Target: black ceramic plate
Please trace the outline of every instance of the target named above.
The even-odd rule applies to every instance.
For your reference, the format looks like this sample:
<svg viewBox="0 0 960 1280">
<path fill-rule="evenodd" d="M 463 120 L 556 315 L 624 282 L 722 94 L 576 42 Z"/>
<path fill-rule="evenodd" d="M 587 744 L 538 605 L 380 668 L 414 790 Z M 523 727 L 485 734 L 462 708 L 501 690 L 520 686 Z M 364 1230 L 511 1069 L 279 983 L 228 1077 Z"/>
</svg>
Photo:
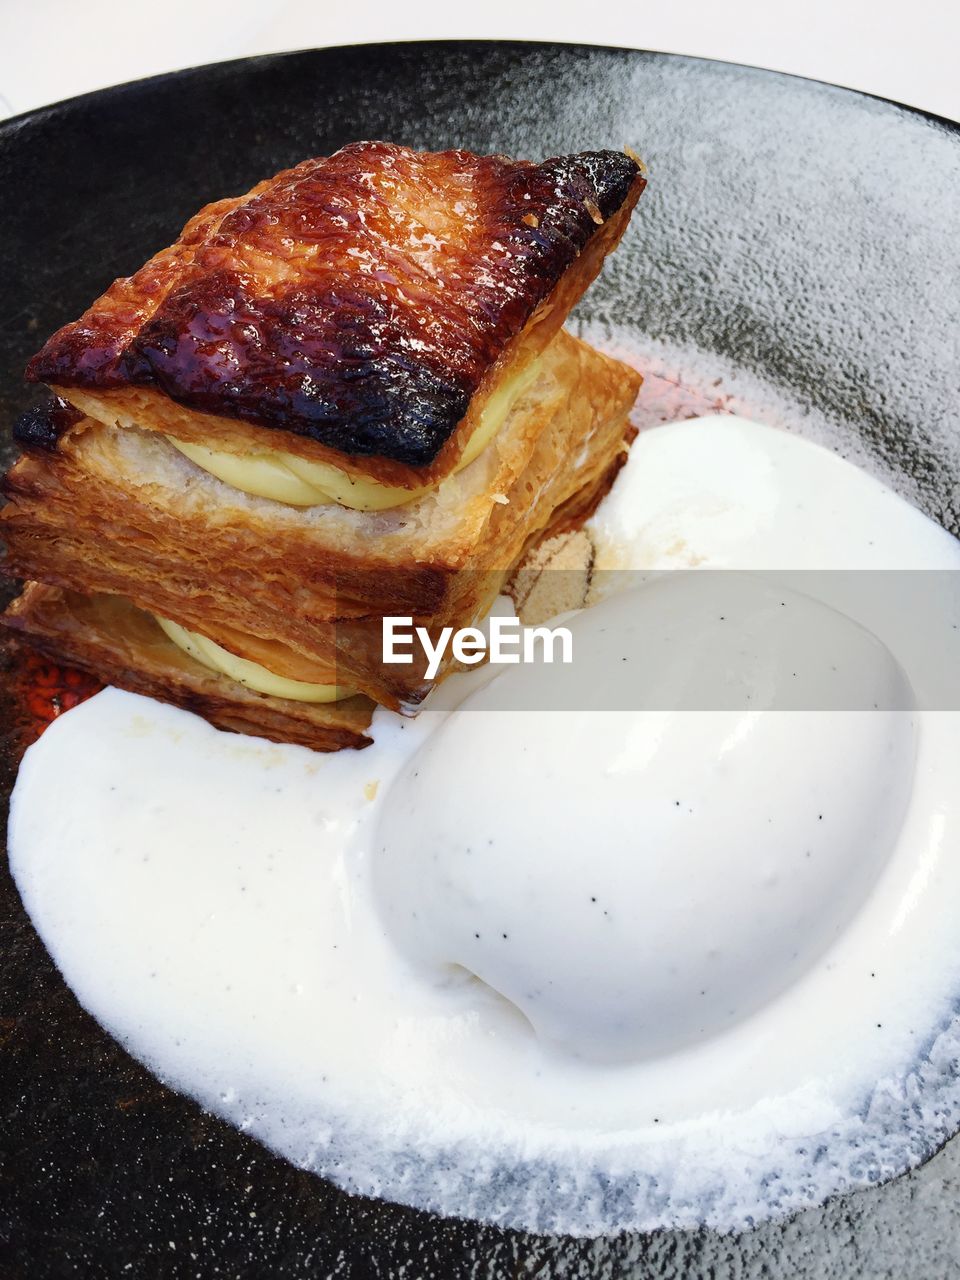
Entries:
<svg viewBox="0 0 960 1280">
<path fill-rule="evenodd" d="M 0 418 L 5 429 L 29 399 L 20 377 L 26 359 L 55 327 L 72 318 L 115 276 L 133 271 L 209 199 L 238 192 L 283 166 L 359 138 L 385 138 L 432 150 L 453 146 L 532 157 L 628 143 L 644 154 L 651 180 L 630 234 L 579 312 L 596 336 L 649 357 L 649 371 L 691 377 L 694 401 L 740 388 L 789 425 L 827 427 L 838 449 L 870 457 L 910 499 L 955 532 L 960 528 L 960 257 L 960 131 L 942 120 L 829 86 L 718 63 L 626 51 L 508 44 L 419 44 L 325 50 L 225 64 L 118 87 L 0 125 Z M 350 1197 L 292 1167 L 158 1084 L 83 1014 L 35 937 L 8 876 L 2 882 L 0 1272 L 5 1276 L 411 1276 L 729 1276 L 946 1276 L 959 1265 L 960 1231 L 950 1182 L 960 1160 L 950 1145 L 919 1172 L 732 1239 L 695 1231 L 589 1242 L 529 1237 Z"/>
</svg>

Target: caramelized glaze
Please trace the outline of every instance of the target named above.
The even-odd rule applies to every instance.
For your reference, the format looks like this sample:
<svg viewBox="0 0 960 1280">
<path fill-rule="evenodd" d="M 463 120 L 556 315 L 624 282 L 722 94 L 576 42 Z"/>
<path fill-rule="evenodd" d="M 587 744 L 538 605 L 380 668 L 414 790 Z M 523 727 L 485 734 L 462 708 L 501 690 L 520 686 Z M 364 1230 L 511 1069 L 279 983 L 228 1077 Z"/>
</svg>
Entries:
<svg viewBox="0 0 960 1280">
<path fill-rule="evenodd" d="M 208 206 L 189 222 L 180 239 L 130 278 L 117 281 L 80 319 L 57 332 L 30 364 L 27 377 L 58 386 L 105 390 L 134 386 L 152 388 L 190 409 L 293 433 L 348 455 L 382 457 L 413 467 L 429 466 L 457 428 L 484 377 L 603 225 L 637 198 L 645 183 L 633 158 L 611 151 L 589 152 L 536 164 L 460 151 L 422 154 L 389 143 L 367 142 L 349 145 L 332 156 L 304 161 L 239 197 Z"/>
<path fill-rule="evenodd" d="M 27 453 L 56 453 L 61 437 L 82 419 L 83 415 L 72 406 L 55 397 L 49 397 L 45 402 L 24 412 L 15 423 L 12 432 L 14 441 Z"/>
</svg>

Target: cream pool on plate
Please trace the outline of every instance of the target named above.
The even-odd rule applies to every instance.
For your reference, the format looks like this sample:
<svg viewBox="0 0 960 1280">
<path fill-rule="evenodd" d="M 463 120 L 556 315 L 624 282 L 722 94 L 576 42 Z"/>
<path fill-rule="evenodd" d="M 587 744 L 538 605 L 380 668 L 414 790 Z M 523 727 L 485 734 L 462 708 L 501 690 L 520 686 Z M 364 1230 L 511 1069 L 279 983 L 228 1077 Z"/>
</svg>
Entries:
<svg viewBox="0 0 960 1280">
<path fill-rule="evenodd" d="M 616 689 L 617 671 L 643 650 L 660 687 L 689 688 L 707 632 L 670 641 L 677 617 L 715 604 L 710 570 L 958 570 L 958 543 L 869 474 L 809 441 L 739 418 L 715 417 L 644 431 L 590 527 L 598 565 L 629 570 L 601 603 L 562 621 L 572 634 L 576 662 L 486 667 L 449 678 L 414 722 L 379 709 L 368 750 L 328 756 L 220 732 L 186 712 L 111 689 L 63 716 L 26 755 L 12 800 L 9 856 L 32 921 L 82 1005 L 161 1079 L 295 1162 L 353 1191 L 528 1230 L 584 1234 L 706 1224 L 730 1231 L 905 1168 L 955 1127 L 960 1095 L 954 1074 L 937 1069 L 960 1048 L 952 1013 L 960 976 L 955 920 L 960 898 L 960 716 L 921 699 L 922 673 L 838 604 L 775 593 L 793 619 L 815 616 L 831 643 L 806 661 L 761 578 L 738 587 L 741 651 L 730 705 L 538 706 L 534 684 L 566 677 Z M 859 693 L 878 709 L 782 709 L 776 690 L 808 678 L 828 650 L 857 675 Z"/>
</svg>

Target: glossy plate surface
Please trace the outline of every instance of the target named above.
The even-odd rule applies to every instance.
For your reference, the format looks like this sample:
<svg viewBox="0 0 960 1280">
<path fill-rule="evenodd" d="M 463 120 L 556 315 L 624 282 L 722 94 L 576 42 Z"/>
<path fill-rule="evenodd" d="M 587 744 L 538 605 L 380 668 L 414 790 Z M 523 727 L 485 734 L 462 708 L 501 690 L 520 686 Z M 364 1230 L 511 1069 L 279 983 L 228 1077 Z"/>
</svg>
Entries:
<svg viewBox="0 0 960 1280">
<path fill-rule="evenodd" d="M 729 388 L 802 430 L 807 421 L 852 457 L 865 458 L 904 494 L 956 534 L 960 526 L 960 130 L 940 120 L 830 86 L 728 65 L 639 52 L 508 44 L 415 44 L 325 50 L 218 65 L 107 90 L 0 125 L 0 417 L 7 454 L 12 417 L 31 401 L 20 372 L 51 330 L 76 315 L 116 276 L 129 273 L 174 236 L 195 209 L 297 161 L 359 138 L 384 138 L 429 150 L 457 146 L 534 158 L 591 148 L 633 146 L 650 166 L 650 185 L 626 240 L 578 312 L 596 340 L 636 355 L 658 400 L 650 419 L 704 407 Z M 950 1182 L 960 1171 L 955 1143 L 914 1174 L 733 1239 L 698 1231 L 588 1242 L 541 1239 L 352 1198 L 283 1162 L 157 1083 L 78 1007 L 33 932 L 7 873 L 2 876 L 0 1234 L 11 1275 L 418 1276 L 673 1276 L 766 1273 L 793 1276 L 940 1276 L 960 1257 L 960 1226 Z M 12 779 L 24 680 L 8 671 L 5 794 Z M 39 668 L 29 674 L 35 704 L 45 705 Z"/>
</svg>

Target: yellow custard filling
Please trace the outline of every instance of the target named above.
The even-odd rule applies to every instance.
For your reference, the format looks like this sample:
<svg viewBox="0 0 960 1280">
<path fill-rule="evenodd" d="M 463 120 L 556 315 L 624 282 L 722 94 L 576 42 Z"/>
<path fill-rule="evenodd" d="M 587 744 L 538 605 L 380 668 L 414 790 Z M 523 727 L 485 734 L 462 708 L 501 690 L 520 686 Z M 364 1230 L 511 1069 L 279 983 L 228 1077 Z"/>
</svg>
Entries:
<svg viewBox="0 0 960 1280">
<path fill-rule="evenodd" d="M 309 703 L 330 703 L 350 697 L 356 691 L 336 684 L 315 684 L 279 676 L 261 665 L 233 654 L 208 638 L 191 631 L 168 619 L 154 615 L 157 622 L 169 639 L 179 648 L 207 668 L 257 692 L 280 698 Z"/>
<path fill-rule="evenodd" d="M 426 494 L 432 486 L 410 489 L 382 484 L 368 477 L 354 477 L 332 464 L 310 461 L 280 450 L 244 455 L 184 441 L 168 436 L 169 442 L 198 466 L 233 487 L 249 494 L 300 507 L 332 503 L 362 511 L 382 510 L 410 503 Z M 497 434 L 517 401 L 533 382 L 539 369 L 539 360 L 532 360 L 516 375 L 504 381 L 489 398 L 454 472 L 460 471 L 476 459 Z"/>
</svg>

